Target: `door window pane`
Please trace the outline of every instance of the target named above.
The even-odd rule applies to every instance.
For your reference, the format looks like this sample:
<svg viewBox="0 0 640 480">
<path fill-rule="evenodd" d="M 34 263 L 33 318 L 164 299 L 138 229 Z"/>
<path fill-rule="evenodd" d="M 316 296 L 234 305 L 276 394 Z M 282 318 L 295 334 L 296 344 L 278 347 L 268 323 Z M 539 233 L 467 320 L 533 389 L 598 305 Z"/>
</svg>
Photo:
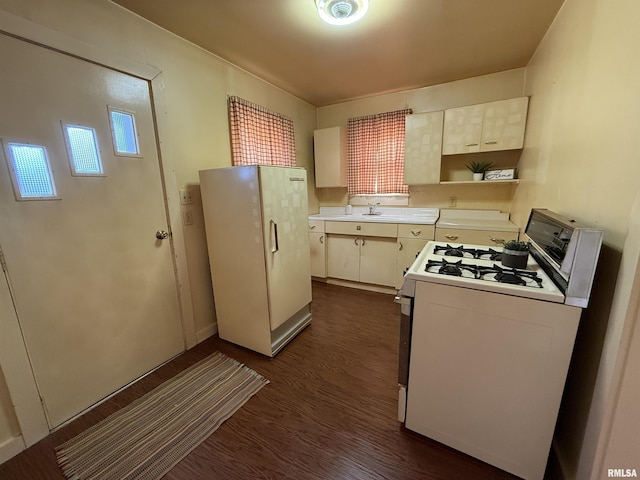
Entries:
<svg viewBox="0 0 640 480">
<path fill-rule="evenodd" d="M 56 193 L 55 186 L 47 156 L 45 147 L 36 145 L 15 143 L 8 143 L 8 156 L 12 173 L 12 178 L 18 199 L 33 199 L 56 198 Z"/>
<path fill-rule="evenodd" d="M 103 170 L 98 150 L 95 129 L 76 125 L 65 125 L 65 130 L 68 150 L 72 172 L 75 175 L 103 175 Z"/>
<path fill-rule="evenodd" d="M 131 156 L 139 156 L 140 154 L 134 116 L 132 113 L 109 108 L 115 153 L 118 155 Z"/>
</svg>

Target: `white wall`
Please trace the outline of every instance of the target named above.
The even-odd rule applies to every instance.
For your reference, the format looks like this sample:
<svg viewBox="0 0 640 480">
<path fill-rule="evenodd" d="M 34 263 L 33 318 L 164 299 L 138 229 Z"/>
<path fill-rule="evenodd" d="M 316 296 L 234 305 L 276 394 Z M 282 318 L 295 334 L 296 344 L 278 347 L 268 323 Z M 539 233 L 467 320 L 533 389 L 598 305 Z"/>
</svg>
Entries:
<svg viewBox="0 0 640 480">
<path fill-rule="evenodd" d="M 633 220 L 632 206 L 637 203 L 640 141 L 637 118 L 640 105 L 640 65 L 633 51 L 640 41 L 637 21 L 640 17 L 640 3 L 635 0 L 567 0 L 527 68 L 525 94 L 531 97 L 525 144 L 520 164 L 520 183 L 514 195 L 512 219 L 523 226 L 531 207 L 546 207 L 585 223 L 605 228 L 605 244 L 590 306 L 583 315 L 555 438 L 556 452 L 566 478 L 602 478 L 599 463 L 608 442 L 607 427 L 618 385 L 614 381 L 614 368 L 621 352 L 619 346 L 631 330 L 625 324 L 636 319 L 627 314 L 638 257 L 630 252 L 637 249 L 640 239 L 628 237 L 628 228 Z M 640 442 L 636 442 L 627 453 L 626 460 L 638 464 Z M 624 416 L 622 422 L 636 419 Z"/>
<path fill-rule="evenodd" d="M 231 165 L 226 101 L 228 95 L 237 95 L 290 117 L 294 123 L 297 163 L 309 171 L 309 203 L 311 211 L 317 211 L 317 199 L 314 186 L 312 140 L 316 123 L 315 108 L 256 77 L 181 39 L 106 0 L 0 0 L 0 12 L 15 17 L 12 27 L 25 37 L 61 37 L 69 39 L 69 43 L 80 44 L 108 64 L 113 57 L 118 63 L 152 67 L 162 72 L 161 112 L 165 124 L 159 134 L 163 149 L 170 156 L 174 171 L 165 174 L 176 178 L 169 185 L 177 184 L 177 189 L 191 189 L 195 200 L 195 205 L 179 207 L 193 212 L 194 225 L 182 228 L 187 259 L 179 259 L 188 275 L 193 313 L 192 321 L 198 342 L 216 332 L 214 307 L 198 183 L 198 170 Z M 10 416 L 3 403 L 0 409 L 0 444 L 15 436 L 10 427 Z M 0 381 L 0 398 L 6 398 L 6 389 Z M 177 191 L 170 191 L 169 195 L 177 196 Z"/>
</svg>

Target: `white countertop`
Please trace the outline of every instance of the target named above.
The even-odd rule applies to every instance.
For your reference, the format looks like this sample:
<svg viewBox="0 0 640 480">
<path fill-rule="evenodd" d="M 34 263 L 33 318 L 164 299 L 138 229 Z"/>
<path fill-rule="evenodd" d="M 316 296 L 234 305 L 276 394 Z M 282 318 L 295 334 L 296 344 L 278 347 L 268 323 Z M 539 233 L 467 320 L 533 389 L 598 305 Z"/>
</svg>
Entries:
<svg viewBox="0 0 640 480">
<path fill-rule="evenodd" d="M 321 207 L 319 214 L 309 215 L 309 220 L 341 221 L 350 222 L 393 223 L 400 224 L 415 224 L 428 225 L 435 224 L 438 219 L 439 209 L 433 208 L 408 208 L 386 207 L 378 207 L 379 215 L 367 215 L 368 211 L 368 207 L 353 207 L 352 214 L 347 215 L 345 212 L 345 207 Z"/>
<path fill-rule="evenodd" d="M 436 224 L 436 228 L 443 228 L 467 230 L 486 230 L 495 231 L 518 232 L 520 228 L 508 219 L 510 214 L 492 210 L 448 210 L 444 209 L 440 211 L 440 217 Z"/>
</svg>

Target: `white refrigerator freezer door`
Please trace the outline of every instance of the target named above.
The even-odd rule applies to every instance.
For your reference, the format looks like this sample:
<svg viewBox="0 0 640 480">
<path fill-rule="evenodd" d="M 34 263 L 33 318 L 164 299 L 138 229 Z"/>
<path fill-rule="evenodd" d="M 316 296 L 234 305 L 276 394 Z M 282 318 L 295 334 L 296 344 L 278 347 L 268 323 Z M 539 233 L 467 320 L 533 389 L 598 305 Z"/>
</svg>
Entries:
<svg viewBox="0 0 640 480">
<path fill-rule="evenodd" d="M 259 171 L 261 188 L 265 254 L 271 329 L 273 331 L 311 302 L 311 285 L 306 176 L 306 170 L 299 168 L 260 167 Z"/>
</svg>

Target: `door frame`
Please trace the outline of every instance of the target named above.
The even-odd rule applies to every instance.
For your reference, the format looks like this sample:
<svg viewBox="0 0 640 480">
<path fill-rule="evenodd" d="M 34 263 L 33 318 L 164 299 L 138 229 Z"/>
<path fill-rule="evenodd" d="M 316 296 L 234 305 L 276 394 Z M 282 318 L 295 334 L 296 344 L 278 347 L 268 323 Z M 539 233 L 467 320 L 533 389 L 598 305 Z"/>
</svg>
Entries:
<svg viewBox="0 0 640 480">
<path fill-rule="evenodd" d="M 185 348 L 189 349 L 197 344 L 184 235 L 181 220 L 178 186 L 171 149 L 163 74 L 161 70 L 135 60 L 106 52 L 47 27 L 0 10 L 0 35 L 6 35 L 95 64 L 146 80 L 149 84 L 151 106 L 154 118 L 161 181 L 168 224 L 171 231 L 171 252 Z M 33 374 L 19 323 L 13 304 L 3 301 L 0 310 L 0 323 L 3 333 L 2 345 L 12 345 L 10 349 L 0 351 L 0 363 L 19 424 L 25 448 L 34 444 L 50 433 Z M 9 272 L 5 283 L 4 272 L 0 278 L 0 298 L 11 298 Z"/>
</svg>

